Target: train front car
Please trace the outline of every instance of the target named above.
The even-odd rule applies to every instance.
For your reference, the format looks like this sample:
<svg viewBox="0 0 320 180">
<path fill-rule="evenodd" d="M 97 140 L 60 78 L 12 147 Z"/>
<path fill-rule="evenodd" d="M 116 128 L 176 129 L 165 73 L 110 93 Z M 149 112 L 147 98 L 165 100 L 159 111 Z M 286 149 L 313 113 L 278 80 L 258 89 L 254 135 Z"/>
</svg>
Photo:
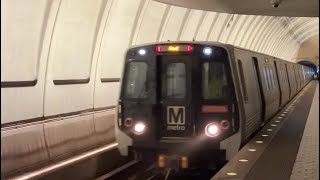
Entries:
<svg viewBox="0 0 320 180">
<path fill-rule="evenodd" d="M 164 44 L 155 44 L 131 48 L 127 51 L 119 104 L 117 122 L 118 128 L 116 137 L 119 143 L 119 148 L 123 155 L 127 153 L 127 146 L 131 147 L 142 158 L 147 157 L 149 160 L 152 156 L 159 163 L 159 167 L 168 167 L 181 169 L 203 166 L 215 166 L 217 162 L 224 161 L 238 151 L 240 142 L 239 135 L 239 121 L 228 50 L 221 46 L 206 44 L 184 43 L 168 43 Z"/>
</svg>

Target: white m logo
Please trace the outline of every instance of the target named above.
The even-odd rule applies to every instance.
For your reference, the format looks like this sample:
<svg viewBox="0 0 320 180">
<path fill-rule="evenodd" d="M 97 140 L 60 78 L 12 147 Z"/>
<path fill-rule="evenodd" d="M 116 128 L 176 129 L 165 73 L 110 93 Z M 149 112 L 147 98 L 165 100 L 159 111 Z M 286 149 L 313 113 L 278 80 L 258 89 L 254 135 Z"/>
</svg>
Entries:
<svg viewBox="0 0 320 180">
<path fill-rule="evenodd" d="M 185 123 L 185 107 L 181 106 L 168 106 L 167 109 L 167 124 L 172 125 L 184 125 Z"/>
</svg>

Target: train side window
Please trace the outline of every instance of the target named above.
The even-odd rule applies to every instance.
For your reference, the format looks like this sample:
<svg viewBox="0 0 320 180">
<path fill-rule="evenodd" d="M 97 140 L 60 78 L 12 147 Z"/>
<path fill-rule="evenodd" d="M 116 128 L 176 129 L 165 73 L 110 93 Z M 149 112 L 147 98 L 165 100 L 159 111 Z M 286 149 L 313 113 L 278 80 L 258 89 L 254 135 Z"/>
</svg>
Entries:
<svg viewBox="0 0 320 180">
<path fill-rule="evenodd" d="M 274 89 L 274 80 L 273 77 L 274 79 L 273 72 L 272 66 L 268 66 L 270 79 L 270 89 Z"/>
<path fill-rule="evenodd" d="M 267 81 L 267 86 L 268 88 L 267 89 L 268 91 L 272 89 L 272 84 L 270 72 L 269 66 L 265 66 Z"/>
<path fill-rule="evenodd" d="M 243 92 L 244 96 L 244 100 L 246 104 L 248 101 L 248 97 L 246 87 L 246 82 L 244 76 L 243 68 L 241 60 L 238 59 L 238 64 L 240 76 L 242 87 Z"/>
<path fill-rule="evenodd" d="M 280 63 L 279 65 L 279 72 L 278 74 L 279 84 L 282 80 L 282 71 Z M 278 69 L 276 68 L 275 68 L 276 72 Z"/>
<path fill-rule="evenodd" d="M 269 66 L 270 73 L 272 84 L 272 89 L 274 89 L 276 85 L 275 82 L 275 78 L 272 66 Z"/>
<path fill-rule="evenodd" d="M 282 69 L 282 73 L 283 79 L 282 77 L 283 81 L 284 82 L 288 83 L 288 81 L 287 76 L 285 72 L 285 68 L 283 65 Z"/>
<path fill-rule="evenodd" d="M 269 78 L 267 74 L 267 69 L 265 65 L 263 68 L 265 80 L 266 88 L 267 86 L 267 91 L 269 91 Z"/>
<path fill-rule="evenodd" d="M 204 62 L 202 68 L 202 92 L 203 98 L 207 100 L 210 99 L 222 99 L 226 97 L 227 97 L 226 91 L 227 83 L 226 72 L 224 64 L 219 62 Z"/>
<path fill-rule="evenodd" d="M 269 66 L 266 66 L 268 78 L 269 88 L 270 91 L 272 88 L 272 81 L 271 77 L 270 70 Z"/>
</svg>

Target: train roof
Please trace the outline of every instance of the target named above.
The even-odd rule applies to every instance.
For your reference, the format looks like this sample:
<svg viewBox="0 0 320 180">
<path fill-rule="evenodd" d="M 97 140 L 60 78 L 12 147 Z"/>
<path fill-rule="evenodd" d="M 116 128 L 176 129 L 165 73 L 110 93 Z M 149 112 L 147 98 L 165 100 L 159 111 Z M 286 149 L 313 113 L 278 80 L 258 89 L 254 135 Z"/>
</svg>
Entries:
<svg viewBox="0 0 320 180">
<path fill-rule="evenodd" d="M 137 47 L 153 45 L 162 44 L 195 44 L 212 45 L 216 45 L 221 47 L 230 48 L 234 47 L 234 46 L 230 44 L 226 44 L 218 42 L 212 41 L 164 41 L 160 42 L 156 42 L 143 44 L 131 46 L 130 45 L 129 49 L 131 48 L 135 48 Z"/>
<path fill-rule="evenodd" d="M 143 44 L 131 46 L 128 49 L 145 46 L 161 44 L 180 44 L 178 43 L 185 44 L 196 44 L 209 45 L 213 45 L 225 48 L 229 50 L 238 49 L 249 52 L 265 56 L 288 63 L 299 64 L 297 63 L 296 63 L 278 58 L 273 56 L 262 53 L 261 53 L 247 49 L 237 46 L 214 41 L 163 41 L 161 42 L 156 42 Z"/>
</svg>

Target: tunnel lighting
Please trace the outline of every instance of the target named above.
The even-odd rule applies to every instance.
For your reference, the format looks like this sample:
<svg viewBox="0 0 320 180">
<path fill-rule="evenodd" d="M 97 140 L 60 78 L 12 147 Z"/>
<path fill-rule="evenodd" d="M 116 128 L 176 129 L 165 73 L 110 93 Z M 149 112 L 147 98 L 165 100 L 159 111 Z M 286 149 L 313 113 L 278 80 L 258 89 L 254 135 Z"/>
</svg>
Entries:
<svg viewBox="0 0 320 180">
<path fill-rule="evenodd" d="M 219 133 L 219 128 L 216 124 L 212 123 L 209 123 L 205 128 L 205 134 L 210 137 L 214 137 L 218 135 Z"/>
<path fill-rule="evenodd" d="M 20 180 L 37 179 L 35 178 L 39 179 L 41 178 L 38 178 L 48 173 L 52 173 L 57 170 L 71 165 L 72 164 L 76 163 L 85 159 L 96 156 L 98 154 L 106 152 L 116 148 L 118 145 L 118 143 L 111 143 L 113 144 L 109 144 L 100 148 L 95 149 L 85 153 L 75 156 L 59 162 L 53 164 L 39 169 L 31 172 L 26 173 L 16 177 L 11 178 L 13 179 Z"/>
<path fill-rule="evenodd" d="M 142 134 L 145 130 L 146 126 L 144 123 L 140 122 L 139 122 L 135 124 L 134 129 L 135 133 L 138 135 Z"/>
<path fill-rule="evenodd" d="M 145 49 L 141 49 L 138 51 L 139 55 L 143 55 L 142 56 L 146 54 L 146 50 Z"/>
<path fill-rule="evenodd" d="M 212 54 L 212 48 L 208 47 L 206 47 L 203 49 L 203 53 L 208 56 Z"/>
</svg>

